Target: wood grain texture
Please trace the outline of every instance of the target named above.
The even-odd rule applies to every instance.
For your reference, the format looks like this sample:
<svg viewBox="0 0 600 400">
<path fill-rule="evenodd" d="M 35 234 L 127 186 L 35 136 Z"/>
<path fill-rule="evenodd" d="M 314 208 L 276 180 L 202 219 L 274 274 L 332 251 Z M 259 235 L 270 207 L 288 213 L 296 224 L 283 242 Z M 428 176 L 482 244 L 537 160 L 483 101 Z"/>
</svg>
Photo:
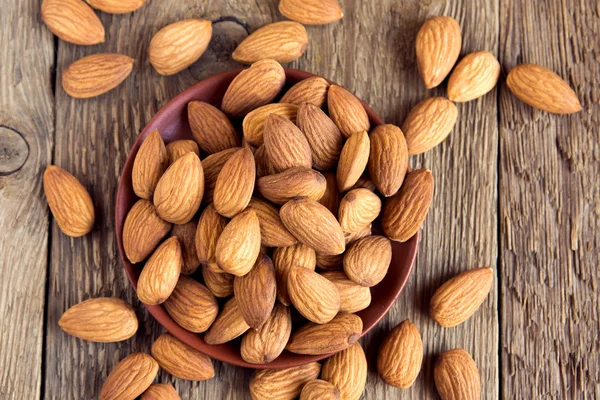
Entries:
<svg viewBox="0 0 600 400">
<path fill-rule="evenodd" d="M 38 0 L 3 2 L 0 13 L 0 72 L 0 233 L 0 358 L 0 398 L 10 400 L 39 398 L 42 386 L 42 370 L 44 307 L 48 236 L 48 210 L 42 187 L 42 173 L 50 160 L 53 137 L 53 114 L 52 75 L 54 47 L 53 37 L 42 24 Z"/>
</svg>

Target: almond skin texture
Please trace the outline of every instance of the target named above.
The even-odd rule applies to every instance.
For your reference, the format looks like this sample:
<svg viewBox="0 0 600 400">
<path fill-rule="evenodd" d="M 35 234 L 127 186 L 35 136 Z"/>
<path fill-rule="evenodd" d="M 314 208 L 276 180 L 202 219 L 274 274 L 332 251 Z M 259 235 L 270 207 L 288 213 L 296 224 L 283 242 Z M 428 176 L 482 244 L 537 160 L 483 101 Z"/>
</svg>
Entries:
<svg viewBox="0 0 600 400">
<path fill-rule="evenodd" d="M 239 214 L 229 222 L 219 237 L 215 250 L 215 254 L 217 265 L 225 272 L 238 276 L 243 276 L 250 272 L 256 261 L 260 251 L 261 241 L 259 220 L 256 214 L 253 210 L 248 210 Z"/>
<path fill-rule="evenodd" d="M 251 34 L 240 43 L 232 54 L 233 59 L 239 62 L 250 64 L 258 61 L 262 59 L 271 59 L 283 63 L 288 63 L 302 56 L 308 45 L 308 38 L 306 30 L 301 24 L 291 21 L 282 21 L 268 24 L 258 29 Z"/>
<path fill-rule="evenodd" d="M 458 111 L 454 103 L 442 97 L 432 97 L 417 104 L 411 111 L 402 125 L 402 130 L 405 136 L 409 155 L 414 155 L 423 153 L 433 148 L 446 139 L 454 127 L 456 123 L 458 115 Z"/>
<path fill-rule="evenodd" d="M 195 237 L 197 229 L 198 221 L 196 218 L 186 224 L 180 225 L 174 225 L 171 232 L 171 236 L 177 237 L 181 246 L 182 254 L 182 260 L 181 273 L 187 275 L 193 274 L 200 266 L 200 262 L 196 253 L 195 242 Z"/>
<path fill-rule="evenodd" d="M 379 191 L 386 197 L 392 196 L 398 191 L 404 180 L 408 167 L 408 155 L 407 144 L 403 132 L 395 125 L 388 124 L 378 126 L 370 133 L 370 151 L 368 165 L 368 169 L 369 175 Z"/>
<path fill-rule="evenodd" d="M 172 385 L 168 384 L 153 384 L 144 392 L 140 398 L 140 400 L 181 400 L 175 389 Z"/>
<path fill-rule="evenodd" d="M 61 317 L 58 323 L 62 330 L 68 334 L 86 340 L 96 342 L 116 342 L 128 339 L 134 335 L 138 328 L 138 321 L 135 312 L 131 306 L 121 299 L 115 298 L 93 298 L 82 302 L 68 309 Z"/>
<path fill-rule="evenodd" d="M 346 349 L 355 343 L 361 337 L 363 326 L 361 318 L 353 314 L 341 312 L 329 322 L 325 324 L 308 323 L 293 333 L 291 338 L 285 350 L 298 354 L 306 354 L 317 355 L 333 353 Z"/>
<path fill-rule="evenodd" d="M 158 364 L 150 355 L 142 353 L 133 353 L 122 360 L 113 368 L 102 386 L 99 397 L 100 400 L 111 400 L 122 399 L 133 400 L 143 393 L 153 382 L 158 372 L 159 367 Z"/>
<path fill-rule="evenodd" d="M 252 376 L 250 383 L 250 393 L 253 400 L 292 400 L 298 397 L 306 383 L 317 378 L 321 369 L 321 364 L 314 362 L 303 365 L 289 368 L 279 369 L 256 370 Z"/>
<path fill-rule="evenodd" d="M 119 54 L 95 54 L 80 59 L 72 64 L 63 72 L 62 81 L 63 89 L 71 96 L 75 98 L 92 98 L 107 92 L 116 87 L 128 77 L 131 72 L 134 60 L 127 56 Z"/>
<path fill-rule="evenodd" d="M 325 171 L 321 173 L 326 178 L 326 188 L 325 192 L 322 197 L 318 200 L 320 204 L 324 205 L 328 209 L 332 212 L 333 215 L 337 217 L 337 215 L 341 198 L 340 192 L 338 191 L 335 173 L 331 171 Z"/>
<path fill-rule="evenodd" d="M 323 365 L 321 378 L 331 383 L 337 387 L 343 400 L 357 400 L 363 395 L 367 377 L 367 361 L 363 349 L 358 341 L 347 349 L 340 352 L 327 359 Z"/>
<path fill-rule="evenodd" d="M 462 349 L 455 349 L 445 352 L 440 355 L 436 361 L 434 367 L 434 379 L 437 391 L 442 400 L 479 400 L 481 397 L 481 386 L 480 375 L 476 365 L 469 353 Z"/>
<path fill-rule="evenodd" d="M 220 344 L 228 342 L 244 334 L 250 327 L 245 321 L 239 309 L 239 305 L 236 298 L 232 297 L 223 307 L 221 312 L 214 323 L 204 337 L 205 343 L 212 345 Z"/>
<path fill-rule="evenodd" d="M 137 201 L 127 214 L 123 228 L 123 245 L 125 253 L 130 262 L 134 264 L 144 260 L 147 256 L 151 254 L 162 239 L 170 230 L 172 225 L 166 221 L 162 220 L 156 213 L 155 208 L 151 202 L 144 199 Z"/>
<path fill-rule="evenodd" d="M 202 265 L 206 266 L 215 272 L 223 272 L 216 263 L 215 251 L 218 239 L 227 224 L 227 219 L 218 214 L 214 206 L 212 204 L 205 208 L 199 220 L 195 238 L 195 245 L 197 257 Z"/>
<path fill-rule="evenodd" d="M 158 182 L 169 165 L 168 155 L 162 138 L 157 130 L 153 130 L 145 139 L 142 143 L 136 155 L 132 170 L 132 184 L 135 194 L 139 197 L 145 199 L 150 199 L 155 191 Z"/>
<path fill-rule="evenodd" d="M 275 270 L 271 260 L 267 255 L 260 254 L 258 257 L 254 266 L 249 273 L 241 277 L 237 276 L 234 280 L 234 294 L 238 301 L 238 306 L 239 310 L 247 324 L 252 328 L 257 330 L 264 324 L 271 314 L 275 303 L 276 295 L 276 281 Z"/>
<path fill-rule="evenodd" d="M 216 182 L 213 198 L 215 208 L 221 215 L 229 218 L 233 217 L 246 208 L 252 196 L 254 189 L 256 174 L 254 157 L 251 150 L 247 148 L 242 148 L 232 155 L 224 165 L 220 172 Z"/>
<path fill-rule="evenodd" d="M 369 161 L 370 149 L 370 141 L 369 136 L 366 131 L 361 131 L 355 133 L 350 136 L 344 145 L 339 158 L 336 175 L 338 189 L 343 192 L 354 186 L 365 170 Z"/>
<path fill-rule="evenodd" d="M 300 400 L 340 400 L 340 394 L 336 387 L 332 384 L 323 380 L 316 379 L 307 383 L 304 387 L 300 395 Z"/>
<path fill-rule="evenodd" d="M 235 147 L 212 154 L 205 158 L 202 162 L 205 180 L 205 190 L 203 198 L 204 203 L 208 204 L 213 203 L 214 191 L 219 174 L 224 165 L 234 153 L 236 153 L 241 147 Z"/>
<path fill-rule="evenodd" d="M 405 320 L 395 327 L 386 337 L 382 343 L 379 350 L 377 362 L 377 369 L 381 378 L 388 384 L 398 388 L 407 388 L 412 386 L 419 374 L 421 368 L 423 356 L 423 346 L 421 336 L 417 327 L 409 320 Z"/>
<path fill-rule="evenodd" d="M 392 256 L 392 250 L 390 241 L 383 236 L 373 235 L 359 240 L 352 244 L 346 252 L 344 256 L 344 270 L 350 279 L 363 286 L 370 287 L 374 286 L 381 282 L 387 273 L 389 268 Z"/>
<path fill-rule="evenodd" d="M 275 114 L 280 115 L 288 119 L 293 123 L 296 123 L 296 118 L 298 110 L 298 106 L 293 104 L 288 104 L 281 102 L 283 103 L 274 103 L 265 105 L 254 110 L 245 116 L 243 122 L 243 131 L 244 137 L 248 143 L 254 146 L 261 146 L 264 141 L 264 130 L 266 119 L 269 114 Z"/>
<path fill-rule="evenodd" d="M 370 124 L 368 116 L 360 101 L 351 93 L 343 87 L 335 85 L 331 85 L 328 91 L 328 96 L 327 103 L 330 117 L 338 127 L 346 139 L 357 132 L 370 130 Z"/>
<path fill-rule="evenodd" d="M 164 333 L 156 339 L 152 346 L 151 353 L 162 369 L 175 377 L 186 380 L 195 381 L 203 381 L 214 377 L 214 368 L 211 359 L 207 356 L 182 342 L 169 333 Z"/>
<path fill-rule="evenodd" d="M 293 266 L 306 268 L 315 271 L 316 259 L 315 251 L 311 248 L 305 245 L 299 243 L 289 247 L 281 247 L 273 250 L 273 263 L 276 271 L 277 289 L 277 299 L 287 307 L 291 304 L 287 288 L 289 272 Z"/>
<path fill-rule="evenodd" d="M 466 56 L 457 64 L 449 79 L 447 89 L 449 99 L 455 102 L 466 102 L 481 97 L 491 91 L 496 85 L 500 75 L 501 68 L 499 62 L 493 54 L 487 51 L 477 51 Z"/>
<path fill-rule="evenodd" d="M 193 279 L 182 275 L 170 297 L 164 304 L 164 306 L 171 317 L 182 327 L 192 332 L 198 333 L 205 332 L 211 325 L 216 318 L 218 313 L 218 304 L 214 296 L 205 286 Z"/>
<path fill-rule="evenodd" d="M 324 105 L 327 99 L 327 94 L 330 84 L 323 77 L 314 77 L 304 79 L 293 86 L 285 93 L 280 102 L 298 105 L 298 106 L 304 103 L 312 104 L 320 108 Z"/>
<path fill-rule="evenodd" d="M 186 154 L 192 152 L 199 156 L 200 155 L 199 146 L 195 141 L 191 140 L 177 140 L 170 143 L 166 146 L 166 149 L 169 161 L 169 164 L 171 164 L 176 160 Z"/>
<path fill-rule="evenodd" d="M 86 0 L 87 3 L 92 7 L 96 9 L 107 13 L 118 14 L 122 14 L 132 12 L 140 8 L 147 0 Z"/>
<path fill-rule="evenodd" d="M 576 94 L 566 82 L 553 72 L 539 65 L 533 64 L 520 64 L 511 70 L 507 78 L 507 84 L 511 92 L 522 101 L 536 108 L 558 114 L 569 114 L 579 112 L 582 108 Z"/>
<path fill-rule="evenodd" d="M 281 172 L 293 167 L 297 167 L 312 168 L 312 161 L 311 148 L 304 134 L 288 119 L 282 116 L 275 114 L 269 114 L 265 120 L 264 135 L 264 142 L 266 153 L 271 163 L 277 171 Z"/>
<path fill-rule="evenodd" d="M 204 282 L 208 288 L 213 294 L 215 297 L 224 298 L 233 295 L 233 288 L 234 276 L 230 274 L 222 272 L 220 273 L 212 271 L 209 267 L 203 266 L 202 269 L 202 274 Z"/>
<path fill-rule="evenodd" d="M 159 74 L 165 76 L 173 75 L 187 68 L 197 60 L 199 59 L 206 49 L 212 37 L 212 25 L 211 21 L 200 19 L 187 19 L 170 24 L 164 27 L 155 34 L 150 43 L 148 53 L 148 57 L 152 65 Z"/>
<path fill-rule="evenodd" d="M 377 195 L 367 189 L 361 188 L 349 191 L 341 200 L 338 213 L 338 219 L 342 228 L 345 233 L 355 232 L 370 224 L 378 217 L 381 210 L 381 201 Z"/>
<path fill-rule="evenodd" d="M 369 224 L 353 232 L 345 233 L 345 241 L 347 246 L 352 243 L 362 238 L 369 236 L 371 236 L 372 232 L 372 224 Z"/>
<path fill-rule="evenodd" d="M 248 206 L 249 209 L 254 210 L 259 220 L 261 236 L 261 245 L 268 247 L 286 247 L 291 246 L 297 243 L 297 239 L 290 233 L 284 225 L 279 215 L 279 209 L 266 201 L 256 198 L 252 198 Z"/>
<path fill-rule="evenodd" d="M 360 311 L 368 307 L 371 302 L 371 293 L 369 288 L 360 285 L 349 279 L 345 273 L 341 271 L 327 271 L 322 273 L 322 276 L 328 279 L 335 285 L 339 292 L 341 301 L 340 311 L 344 312 L 353 313 Z"/>
<path fill-rule="evenodd" d="M 237 118 L 242 117 L 251 111 L 259 107 L 269 103 L 279 94 L 285 82 L 285 72 L 283 68 L 277 61 L 267 59 L 256 62 L 236 76 L 229 86 L 223 98 L 221 109 L 227 114 Z"/>
<path fill-rule="evenodd" d="M 176 237 L 171 237 L 161 244 L 154 252 L 144 266 L 138 280 L 137 287 L 137 294 L 139 299 L 145 304 L 151 305 L 162 304 L 170 295 L 177 284 L 181 269 L 182 261 L 182 253 L 179 241 Z"/>
<path fill-rule="evenodd" d="M 428 89 L 436 87 L 443 81 L 453 68 L 457 60 L 460 53 L 462 42 L 460 26 L 456 20 L 450 17 L 444 16 L 429 18 L 422 26 L 417 34 L 416 43 L 416 53 L 418 69 L 422 79 Z"/>
<path fill-rule="evenodd" d="M 422 169 L 409 172 L 402 187 L 398 193 L 384 202 L 382 221 L 382 226 L 386 236 L 392 240 L 403 242 L 407 241 L 416 234 L 422 225 L 427 215 L 433 197 L 434 189 L 434 179 L 430 170 L 426 169 Z"/>
<path fill-rule="evenodd" d="M 105 30 L 100 20 L 94 12 L 84 1 L 78 0 L 44 0 L 42 4 L 41 11 L 42 19 L 50 31 L 64 41 L 78 45 L 92 45 L 105 42 Z"/>
<path fill-rule="evenodd" d="M 190 221 L 198 210 L 202 200 L 204 189 L 204 177 L 202 165 L 198 157 L 195 153 L 188 153 L 174 162 L 164 173 L 157 184 L 153 199 L 157 214 L 164 220 L 177 224 L 184 224 Z"/>
<path fill-rule="evenodd" d="M 331 212 L 325 207 L 314 200 L 303 197 L 298 197 L 289 201 L 281 208 L 280 213 L 282 221 L 291 233 L 302 243 L 312 248 L 317 252 L 327 255 L 334 255 L 344 253 L 345 247 L 344 234 L 339 224 Z"/>
<path fill-rule="evenodd" d="M 277 303 L 273 309 L 272 313 L 260 329 L 256 330 L 250 329 L 243 337 L 240 349 L 242 358 L 247 362 L 256 364 L 269 363 L 276 359 L 283 351 L 289 339 L 292 327 L 291 314 L 289 308 Z"/>
<path fill-rule="evenodd" d="M 461 324 L 473 315 L 488 296 L 492 286 L 494 273 L 492 269 L 488 267 L 470 269 L 445 282 L 435 293 L 430 302 L 430 315 L 434 319 L 443 327 L 452 327 Z"/>
<path fill-rule="evenodd" d="M 320 324 L 324 324 L 331 321 L 339 311 L 341 302 L 338 290 L 330 281 L 312 270 L 303 267 L 293 266 L 289 271 L 287 284 L 289 296 L 293 305 L 304 317 L 313 322 Z"/>
<path fill-rule="evenodd" d="M 298 167 L 288 169 L 280 173 L 262 177 L 257 180 L 257 189 L 262 196 L 274 203 L 279 204 L 284 204 L 296 197 L 305 197 L 314 200 L 320 200 L 323 196 L 326 190 L 326 179 L 322 174 L 309 168 L 302 168 Z"/>
<path fill-rule="evenodd" d="M 360 188 L 364 188 L 374 192 L 378 189 L 377 188 L 375 184 L 370 178 L 368 174 L 369 173 L 364 173 L 358 180 L 351 188 L 352 189 Z"/>
<path fill-rule="evenodd" d="M 337 164 L 343 145 L 343 137 L 340 131 L 330 118 L 318 107 L 310 104 L 305 103 L 298 108 L 297 125 L 304 134 L 310 146 L 312 154 L 312 163 L 314 168 L 321 170 L 328 170 L 332 168 Z"/>
<path fill-rule="evenodd" d="M 264 144 L 263 144 L 254 153 L 255 157 L 257 176 L 260 178 L 269 175 L 273 175 L 277 173 L 274 167 L 268 158 Z"/>
<path fill-rule="evenodd" d="M 188 117 L 193 136 L 196 141 L 204 152 L 211 154 L 217 153 L 231 148 L 240 146 L 240 140 L 232 124 L 224 113 L 215 107 L 207 103 L 198 101 L 191 101 L 188 105 Z"/>
<path fill-rule="evenodd" d="M 326 255 L 318 253 L 316 255 L 316 263 L 319 268 L 323 270 L 329 271 L 334 270 L 339 270 L 343 268 L 343 262 L 344 254 L 332 255 Z"/>
<path fill-rule="evenodd" d="M 93 227 L 95 220 L 95 212 L 91 197 L 88 192 L 75 177 L 63 169 L 54 165 L 50 165 L 46 167 L 43 177 L 43 185 L 47 201 L 53 216 L 62 232 L 71 237 L 80 237 L 90 232 Z"/>
<path fill-rule="evenodd" d="M 326 24 L 340 20 L 343 16 L 341 8 L 336 0 L 281 0 L 279 4 L 279 10 L 284 16 L 288 18 L 306 25 L 315 25 Z"/>
</svg>

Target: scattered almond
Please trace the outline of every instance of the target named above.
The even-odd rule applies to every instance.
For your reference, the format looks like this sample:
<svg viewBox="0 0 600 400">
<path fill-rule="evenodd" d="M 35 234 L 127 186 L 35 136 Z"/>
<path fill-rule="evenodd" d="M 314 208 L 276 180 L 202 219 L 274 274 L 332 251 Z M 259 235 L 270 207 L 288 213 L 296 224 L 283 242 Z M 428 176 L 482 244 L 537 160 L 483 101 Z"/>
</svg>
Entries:
<svg viewBox="0 0 600 400">
<path fill-rule="evenodd" d="M 154 192 L 159 181 L 169 164 L 169 158 L 163 141 L 158 130 L 154 130 L 146 137 L 140 146 L 135 158 L 132 170 L 132 184 L 135 194 L 139 197 L 145 199 L 150 199 Z"/>
<path fill-rule="evenodd" d="M 370 147 L 370 143 L 369 136 L 366 131 L 361 131 L 355 133 L 350 136 L 344 145 L 339 158 L 336 175 L 338 189 L 343 192 L 355 185 L 365 170 L 369 161 Z"/>
<path fill-rule="evenodd" d="M 326 381 L 318 379 L 316 379 L 307 383 L 302 390 L 299 400 L 338 400 L 341 398 L 339 392 L 336 387 L 332 384 Z"/>
<path fill-rule="evenodd" d="M 182 327 L 192 332 L 199 333 L 204 332 L 210 327 L 217 316 L 218 312 L 218 304 L 212 293 L 202 284 L 191 278 L 181 275 L 177 284 L 171 295 L 163 305 L 171 317 Z M 197 311 L 202 309 L 202 313 Z"/>
<path fill-rule="evenodd" d="M 378 126 L 370 133 L 370 151 L 368 165 L 369 176 L 373 181 L 379 191 L 386 197 L 392 196 L 398 191 L 404 180 L 408 167 L 408 155 L 407 144 L 403 132 L 395 125 L 388 124 Z"/>
<path fill-rule="evenodd" d="M 142 395 L 139 400 L 181 400 L 175 389 L 172 385 L 168 384 L 152 384 Z"/>
<path fill-rule="evenodd" d="M 345 400 L 357 400 L 363 395 L 367 377 L 367 361 L 363 350 L 359 342 L 356 342 L 347 349 L 340 352 L 327 359 L 323 365 L 321 378 L 331 383 L 337 387 L 341 395 L 341 398 Z"/>
<path fill-rule="evenodd" d="M 260 227 L 258 218 L 256 214 L 253 210 L 246 210 L 235 217 L 229 222 L 220 235 L 215 248 L 215 255 L 217 264 L 223 271 L 238 276 L 243 276 L 250 272 L 256 261 L 260 251 L 261 240 L 260 235 Z"/>
<path fill-rule="evenodd" d="M 323 324 L 332 320 L 338 312 L 340 308 L 340 296 L 336 287 L 327 279 L 312 270 L 302 267 L 294 266 L 289 270 L 287 286 L 290 299 L 295 308 L 306 318 L 311 321 L 319 324 Z"/>
<path fill-rule="evenodd" d="M 378 217 L 381 210 L 381 201 L 377 195 L 366 189 L 362 188 L 349 191 L 341 200 L 338 213 L 338 219 L 342 228 L 345 233 L 350 233 L 360 230 L 369 225 Z"/>
<path fill-rule="evenodd" d="M 261 245 L 268 247 L 285 247 L 292 246 L 297 243 L 297 239 L 290 233 L 284 225 L 279 215 L 279 209 L 266 201 L 256 198 L 251 198 L 248 208 L 255 212 L 259 220 L 261 236 Z"/>
<path fill-rule="evenodd" d="M 481 381 L 479 372 L 474 361 L 466 351 L 462 349 L 454 349 L 442 353 L 435 362 L 434 371 L 434 380 L 438 393 L 443 400 L 479 400 L 481 397 Z"/>
<path fill-rule="evenodd" d="M 186 154 L 192 152 L 199 156 L 200 156 L 199 146 L 195 141 L 191 140 L 177 140 L 170 143 L 166 146 L 166 149 L 169 161 L 169 164 L 171 164 L 176 160 Z"/>
<path fill-rule="evenodd" d="M 288 119 L 282 116 L 275 114 L 271 114 L 266 117 L 264 129 L 264 145 L 269 161 L 275 168 L 279 172 L 295 167 L 311 168 L 312 162 L 311 148 L 304 134 Z"/>
<path fill-rule="evenodd" d="M 371 302 L 371 293 L 369 288 L 360 285 L 351 280 L 343 271 L 327 271 L 322 273 L 322 276 L 326 278 L 336 286 L 340 295 L 340 311 L 350 313 L 355 313 L 368 307 Z"/>
<path fill-rule="evenodd" d="M 95 54 L 81 58 L 67 67 L 64 71 L 62 77 L 62 87 L 69 95 L 75 98 L 90 98 L 95 97 L 107 92 L 116 87 L 128 77 L 132 70 L 134 60 L 127 56 L 119 54 Z"/>
<path fill-rule="evenodd" d="M 210 104 L 199 101 L 191 101 L 188 105 L 188 119 L 193 136 L 203 151 L 209 154 L 219 153 L 228 149 L 240 146 L 240 140 L 232 124 L 224 113 Z"/>
<path fill-rule="evenodd" d="M 222 272 L 221 273 L 215 272 L 208 267 L 203 265 L 202 270 L 202 274 L 204 282 L 208 288 L 215 297 L 222 298 L 228 297 L 233 295 L 233 288 L 234 276 L 230 274 Z"/>
<path fill-rule="evenodd" d="M 458 111 L 454 103 L 442 97 L 432 97 L 417 104 L 411 111 L 402 125 L 402 131 L 404 132 L 409 155 L 414 155 L 423 153 L 433 148 L 446 139 L 454 127 L 456 123 L 458 115 Z"/>
<path fill-rule="evenodd" d="M 84 1 L 78 0 L 43 0 L 41 8 L 42 19 L 50 31 L 64 41 L 78 45 L 92 45 L 105 42 L 105 29 L 100 20 L 94 12 Z"/>
<path fill-rule="evenodd" d="M 315 76 L 303 80 L 297 83 L 288 90 L 281 99 L 280 103 L 285 103 L 294 104 L 299 106 L 303 103 L 306 103 L 321 107 L 325 104 L 327 97 L 327 92 L 330 85 L 324 78 Z"/>
<path fill-rule="evenodd" d="M 355 132 L 369 131 L 370 125 L 368 116 L 360 100 L 343 87 L 335 85 L 330 85 L 328 92 L 328 97 L 327 101 L 330 117 L 338 127 L 345 138 L 352 136 Z"/>
<path fill-rule="evenodd" d="M 453 68 L 459 56 L 462 44 L 461 31 L 460 26 L 456 20 L 450 17 L 445 16 L 431 17 L 424 23 L 417 34 L 416 43 L 416 55 L 419 72 L 425 84 L 426 88 L 430 89 L 436 87 L 443 81 Z"/>
<path fill-rule="evenodd" d="M 249 203 L 253 193 L 256 175 L 254 158 L 252 152 L 247 148 L 242 148 L 232 155 L 224 165 L 219 174 L 216 183 L 213 197 L 214 205 L 219 214 L 229 218 L 233 217 L 245 209 Z"/>
<path fill-rule="evenodd" d="M 493 54 L 487 51 L 479 51 L 468 54 L 457 65 L 449 78 L 447 90 L 449 100 L 456 102 L 466 102 L 480 97 L 491 91 L 495 87 L 500 75 L 501 68 L 499 62 Z"/>
<path fill-rule="evenodd" d="M 133 353 L 120 361 L 112 370 L 106 379 L 102 386 L 99 397 L 100 400 L 135 399 L 150 387 L 156 376 L 159 368 L 158 364 L 150 355 L 142 353 Z"/>
<path fill-rule="evenodd" d="M 420 372 L 423 358 L 423 346 L 421 336 L 417 327 L 409 320 L 405 320 L 395 327 L 386 337 L 380 346 L 377 361 L 377 369 L 380 376 L 387 384 L 400 388 L 407 388 L 413 385 Z"/>
<path fill-rule="evenodd" d="M 340 20 L 343 15 L 341 8 L 336 0 L 280 0 L 279 7 L 279 11 L 286 17 L 306 25 L 313 25 L 326 24 Z"/>
<path fill-rule="evenodd" d="M 297 123 L 298 127 L 305 136 L 310 146 L 312 157 L 312 164 L 314 168 L 325 171 L 333 168 L 337 163 L 344 143 L 342 135 L 340 131 L 330 118 L 318 107 L 311 104 L 304 103 L 298 108 Z"/>
<path fill-rule="evenodd" d="M 317 355 L 333 353 L 346 349 L 354 344 L 361 337 L 363 325 L 361 318 L 356 315 L 342 312 L 340 313 L 328 323 L 322 324 L 308 323 L 292 333 L 291 338 L 286 347 L 287 350 L 296 354 L 302 354 Z"/>
<path fill-rule="evenodd" d="M 147 0 L 86 0 L 89 5 L 96 9 L 107 13 L 118 14 L 122 14 L 132 12 L 140 8 Z"/>
<path fill-rule="evenodd" d="M 247 362 L 256 364 L 269 363 L 276 359 L 283 351 L 289 339 L 292 327 L 291 314 L 289 308 L 284 306 L 279 303 L 276 303 L 270 316 L 258 330 L 249 329 L 242 339 L 240 350 L 242 358 Z"/>
<path fill-rule="evenodd" d="M 176 378 L 192 381 L 203 381 L 214 377 L 214 368 L 211 359 L 207 356 L 182 342 L 169 333 L 164 333 L 156 339 L 152 345 L 151 354 L 158 363 L 161 368 Z"/>
<path fill-rule="evenodd" d="M 245 321 L 239 309 L 239 304 L 236 298 L 232 297 L 223 307 L 222 311 L 204 337 L 205 343 L 212 345 L 220 344 L 228 342 L 244 334 L 250 327 Z"/>
<path fill-rule="evenodd" d="M 250 380 L 250 393 L 253 400 L 293 400 L 299 396 L 305 384 L 310 381 L 317 378 L 321 369 L 321 365 L 316 362 L 312 362 L 299 366 L 280 369 L 276 369 L 256 370 Z"/>
<path fill-rule="evenodd" d="M 242 124 L 244 139 L 250 144 L 256 146 L 261 146 L 264 141 L 264 128 L 266 119 L 269 114 L 276 114 L 284 117 L 288 119 L 293 123 L 296 123 L 296 118 L 298 110 L 298 106 L 293 104 L 289 104 L 281 102 L 264 105 L 252 111 L 245 116 Z"/>
<path fill-rule="evenodd" d="M 264 324 L 271 314 L 276 300 L 276 281 L 275 270 L 271 260 L 267 255 L 260 254 L 257 259 L 255 264 L 251 270 L 245 276 L 236 276 L 234 280 L 234 293 L 235 297 L 238 301 L 238 308 L 247 324 L 252 328 L 257 330 Z"/>
<path fill-rule="evenodd" d="M 270 59 L 275 60 L 281 63 L 288 63 L 302 56 L 308 45 L 308 38 L 306 30 L 301 24 L 291 21 L 282 21 L 265 25 L 255 31 L 247 37 L 240 43 L 232 54 L 232 58 L 239 62 L 251 64 L 263 59 Z"/>
<path fill-rule="evenodd" d="M 143 260 L 151 254 L 162 239 L 170 230 L 172 225 L 159 217 L 156 212 L 155 208 L 151 202 L 144 199 L 139 199 L 128 212 L 123 228 L 123 245 L 125 253 L 129 261 L 134 264 Z"/>
<path fill-rule="evenodd" d="M 326 181 L 324 176 L 317 171 L 307 168 L 291 168 L 277 174 L 262 177 L 257 180 L 257 189 L 262 196 L 274 203 L 279 204 L 284 204 L 292 199 L 296 197 L 305 197 L 314 200 L 320 200 L 326 191 Z"/>
<path fill-rule="evenodd" d="M 174 289 L 178 281 L 183 261 L 181 247 L 177 237 L 171 237 L 161 244 L 154 252 L 144 266 L 137 282 L 137 294 L 139 299 L 145 304 L 151 305 L 162 304 L 170 295 Z"/>
<path fill-rule="evenodd" d="M 291 304 L 287 288 L 289 272 L 293 266 L 306 268 L 314 271 L 316 264 L 316 257 L 313 249 L 300 243 L 287 247 L 281 247 L 273 249 L 273 263 L 276 271 L 277 291 L 277 298 L 283 305 L 288 306 Z"/>
</svg>

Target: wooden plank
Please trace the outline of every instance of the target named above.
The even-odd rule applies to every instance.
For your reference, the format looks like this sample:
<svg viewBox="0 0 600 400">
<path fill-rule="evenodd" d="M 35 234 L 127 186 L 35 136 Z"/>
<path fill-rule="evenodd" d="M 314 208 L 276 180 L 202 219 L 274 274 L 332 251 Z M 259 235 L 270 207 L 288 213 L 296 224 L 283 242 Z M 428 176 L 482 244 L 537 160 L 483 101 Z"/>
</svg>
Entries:
<svg viewBox="0 0 600 400">
<path fill-rule="evenodd" d="M 599 132 L 600 112 L 599 99 L 600 63 L 597 55 L 600 49 L 597 33 L 600 28 L 600 5 L 594 1 L 571 2 L 558 0 L 544 2 L 501 0 L 501 10 L 513 10 L 502 13 L 500 43 L 501 61 L 507 72 L 517 64 L 524 62 L 538 63 L 556 72 L 573 87 L 582 103 L 584 111 L 570 116 L 559 116 L 536 110 L 522 103 L 510 93 L 504 82 L 501 86 L 499 99 L 501 163 L 500 196 L 501 245 L 502 303 L 502 393 L 505 398 L 544 398 L 579 399 L 600 397 L 600 368 L 598 332 L 600 326 L 598 284 L 600 213 L 600 139 Z"/>
<path fill-rule="evenodd" d="M 41 23 L 38 1 L 11 1 L 3 3 L 0 15 L 0 88 L 0 233 L 0 333 L 0 399 L 39 399 L 42 382 L 42 360 L 44 307 L 48 230 L 48 210 L 42 188 L 42 174 L 46 164 L 50 163 L 53 137 L 52 72 L 54 61 L 54 41 L 49 31 Z"/>
</svg>

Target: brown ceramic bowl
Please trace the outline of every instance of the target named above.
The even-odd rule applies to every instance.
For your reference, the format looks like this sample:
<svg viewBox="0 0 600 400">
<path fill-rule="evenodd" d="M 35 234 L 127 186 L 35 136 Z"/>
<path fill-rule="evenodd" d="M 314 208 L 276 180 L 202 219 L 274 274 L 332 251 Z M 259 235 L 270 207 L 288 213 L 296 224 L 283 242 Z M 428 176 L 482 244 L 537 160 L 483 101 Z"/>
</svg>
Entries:
<svg viewBox="0 0 600 400">
<path fill-rule="evenodd" d="M 130 282 L 136 288 L 143 263 L 131 264 L 125 256 L 122 238 L 122 230 L 127 213 L 138 199 L 133 191 L 131 177 L 133 163 L 141 143 L 149 133 L 156 129 L 160 132 L 165 143 L 180 139 L 192 139 L 187 116 L 187 104 L 193 100 L 203 101 L 219 107 L 228 85 L 241 69 L 215 75 L 196 84 L 178 95 L 156 114 L 138 137 L 129 154 L 121 174 L 116 201 L 115 226 L 120 255 Z M 419 238 L 418 234 L 405 243 L 392 242 L 393 256 L 389 270 L 383 281 L 372 289 L 372 302 L 368 308 L 357 313 L 363 320 L 363 335 L 373 328 L 387 312 L 401 292 L 409 276 L 416 257 Z M 325 358 L 329 355 L 312 356 L 298 355 L 284 351 L 273 363 L 263 365 L 246 363 L 241 357 L 239 350 L 240 339 L 221 345 L 209 345 L 204 342 L 203 335 L 190 332 L 179 326 L 169 315 L 162 305 L 146 306 L 149 311 L 166 330 L 185 343 L 215 359 L 239 366 L 251 368 L 282 368 L 296 366 Z M 297 82 L 315 75 L 306 72 L 285 68 L 287 82 L 285 90 Z M 372 125 L 381 125 L 383 121 L 373 110 L 363 103 Z"/>
</svg>

